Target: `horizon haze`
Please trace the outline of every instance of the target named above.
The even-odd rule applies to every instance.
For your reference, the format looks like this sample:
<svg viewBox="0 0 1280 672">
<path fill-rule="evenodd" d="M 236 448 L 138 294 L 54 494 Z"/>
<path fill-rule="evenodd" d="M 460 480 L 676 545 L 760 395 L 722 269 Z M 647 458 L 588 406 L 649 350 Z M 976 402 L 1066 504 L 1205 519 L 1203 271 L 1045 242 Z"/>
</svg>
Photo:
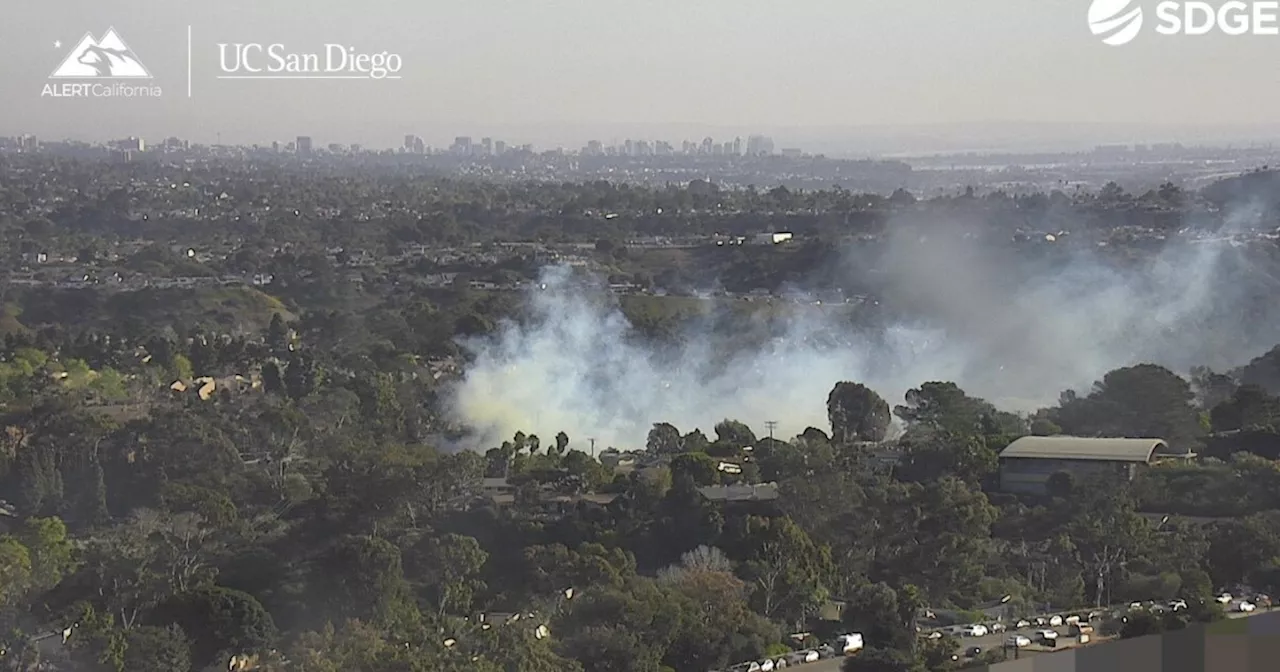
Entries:
<svg viewBox="0 0 1280 672">
<path fill-rule="evenodd" d="M 1123 47 L 1106 46 L 1090 32 L 1083 0 L 1046 0 L 1033 5 L 1002 0 L 979 0 L 954 6 L 910 0 L 883 6 L 818 0 L 796 5 L 763 0 L 708 0 L 695 6 L 662 0 L 639 7 L 616 0 L 561 0 L 519 6 L 487 0 L 462 3 L 385 1 L 352 5 L 326 0 L 306 5 L 231 0 L 214 6 L 69 0 L 55 6 L 26 3 L 11 9 L 11 22 L 0 30 L 0 81 L 10 93 L 0 133 L 87 140 L 178 136 L 200 143 L 263 144 L 307 134 L 319 141 L 394 148 L 407 133 L 440 147 L 459 135 L 503 137 L 510 142 L 575 149 L 590 139 L 652 138 L 672 140 L 766 132 L 784 146 L 834 154 L 952 151 L 1065 150 L 1112 142 L 1266 142 L 1280 135 L 1268 111 L 1280 102 L 1275 73 L 1265 67 L 1278 37 L 1209 35 L 1192 37 L 1145 34 Z M 218 43 L 281 43 L 288 52 L 323 52 L 326 42 L 350 46 L 362 53 L 394 52 L 404 61 L 399 80 L 248 81 L 219 79 Z M 99 37 L 113 26 L 151 72 L 162 96 L 128 99 L 41 97 L 50 74 L 86 32 Z M 191 27 L 190 98 L 187 68 L 187 26 Z"/>
</svg>

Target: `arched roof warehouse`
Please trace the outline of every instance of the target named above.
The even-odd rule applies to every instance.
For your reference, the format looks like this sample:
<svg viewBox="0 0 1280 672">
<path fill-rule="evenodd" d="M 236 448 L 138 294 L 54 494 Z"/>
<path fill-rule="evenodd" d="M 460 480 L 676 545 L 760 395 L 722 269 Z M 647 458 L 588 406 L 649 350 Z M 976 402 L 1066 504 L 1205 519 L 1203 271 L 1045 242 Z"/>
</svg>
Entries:
<svg viewBox="0 0 1280 672">
<path fill-rule="evenodd" d="M 1085 460 L 1147 463 L 1156 455 L 1172 454 L 1168 445 L 1163 439 L 1147 438 L 1095 438 L 1064 436 L 1026 436 L 1013 441 L 999 455 L 1000 459 L 1011 459 Z"/>
</svg>

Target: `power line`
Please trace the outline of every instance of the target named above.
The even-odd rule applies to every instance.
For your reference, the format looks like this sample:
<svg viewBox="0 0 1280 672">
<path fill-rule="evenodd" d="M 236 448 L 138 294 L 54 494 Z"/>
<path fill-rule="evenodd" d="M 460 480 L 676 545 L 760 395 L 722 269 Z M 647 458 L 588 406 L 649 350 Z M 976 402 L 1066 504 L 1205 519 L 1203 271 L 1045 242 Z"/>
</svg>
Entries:
<svg viewBox="0 0 1280 672">
<path fill-rule="evenodd" d="M 774 438 L 774 430 L 778 424 L 777 421 L 769 420 L 764 423 L 769 433 L 769 438 L 772 439 Z"/>
</svg>

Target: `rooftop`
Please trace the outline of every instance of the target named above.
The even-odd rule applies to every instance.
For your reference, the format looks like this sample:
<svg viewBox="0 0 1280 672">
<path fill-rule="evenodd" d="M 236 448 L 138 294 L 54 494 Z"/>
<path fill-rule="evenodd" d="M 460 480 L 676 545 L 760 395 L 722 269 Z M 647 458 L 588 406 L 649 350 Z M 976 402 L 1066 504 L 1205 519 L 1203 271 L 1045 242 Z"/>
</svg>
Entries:
<svg viewBox="0 0 1280 672">
<path fill-rule="evenodd" d="M 766 501 L 778 499 L 779 493 L 777 483 L 764 483 L 762 484 L 752 484 L 717 486 L 707 486 L 699 488 L 700 492 L 706 499 L 714 501 Z"/>
<path fill-rule="evenodd" d="M 1000 459 L 1016 458 L 1035 459 L 1115 461 L 1149 463 L 1153 456 L 1172 454 L 1165 440 L 1154 438 L 1094 438 L 1063 436 L 1025 436 L 1014 441 L 999 454 Z"/>
</svg>

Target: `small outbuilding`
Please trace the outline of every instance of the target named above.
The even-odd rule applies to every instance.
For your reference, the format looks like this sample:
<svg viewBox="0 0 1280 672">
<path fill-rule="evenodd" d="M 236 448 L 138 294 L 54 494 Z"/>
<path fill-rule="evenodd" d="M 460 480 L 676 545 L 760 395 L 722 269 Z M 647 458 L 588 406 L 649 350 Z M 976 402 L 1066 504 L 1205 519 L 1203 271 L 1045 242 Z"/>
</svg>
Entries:
<svg viewBox="0 0 1280 672">
<path fill-rule="evenodd" d="M 1047 493 L 1047 483 L 1053 474 L 1063 472 L 1070 474 L 1077 480 L 1107 475 L 1116 475 L 1132 481 L 1139 469 L 1164 459 L 1186 459 L 1194 455 L 1173 452 L 1164 440 L 1156 438 L 1095 438 L 1064 436 L 1025 436 L 1014 441 L 1000 453 L 1000 487 L 1004 492 L 1042 495 Z"/>
</svg>

